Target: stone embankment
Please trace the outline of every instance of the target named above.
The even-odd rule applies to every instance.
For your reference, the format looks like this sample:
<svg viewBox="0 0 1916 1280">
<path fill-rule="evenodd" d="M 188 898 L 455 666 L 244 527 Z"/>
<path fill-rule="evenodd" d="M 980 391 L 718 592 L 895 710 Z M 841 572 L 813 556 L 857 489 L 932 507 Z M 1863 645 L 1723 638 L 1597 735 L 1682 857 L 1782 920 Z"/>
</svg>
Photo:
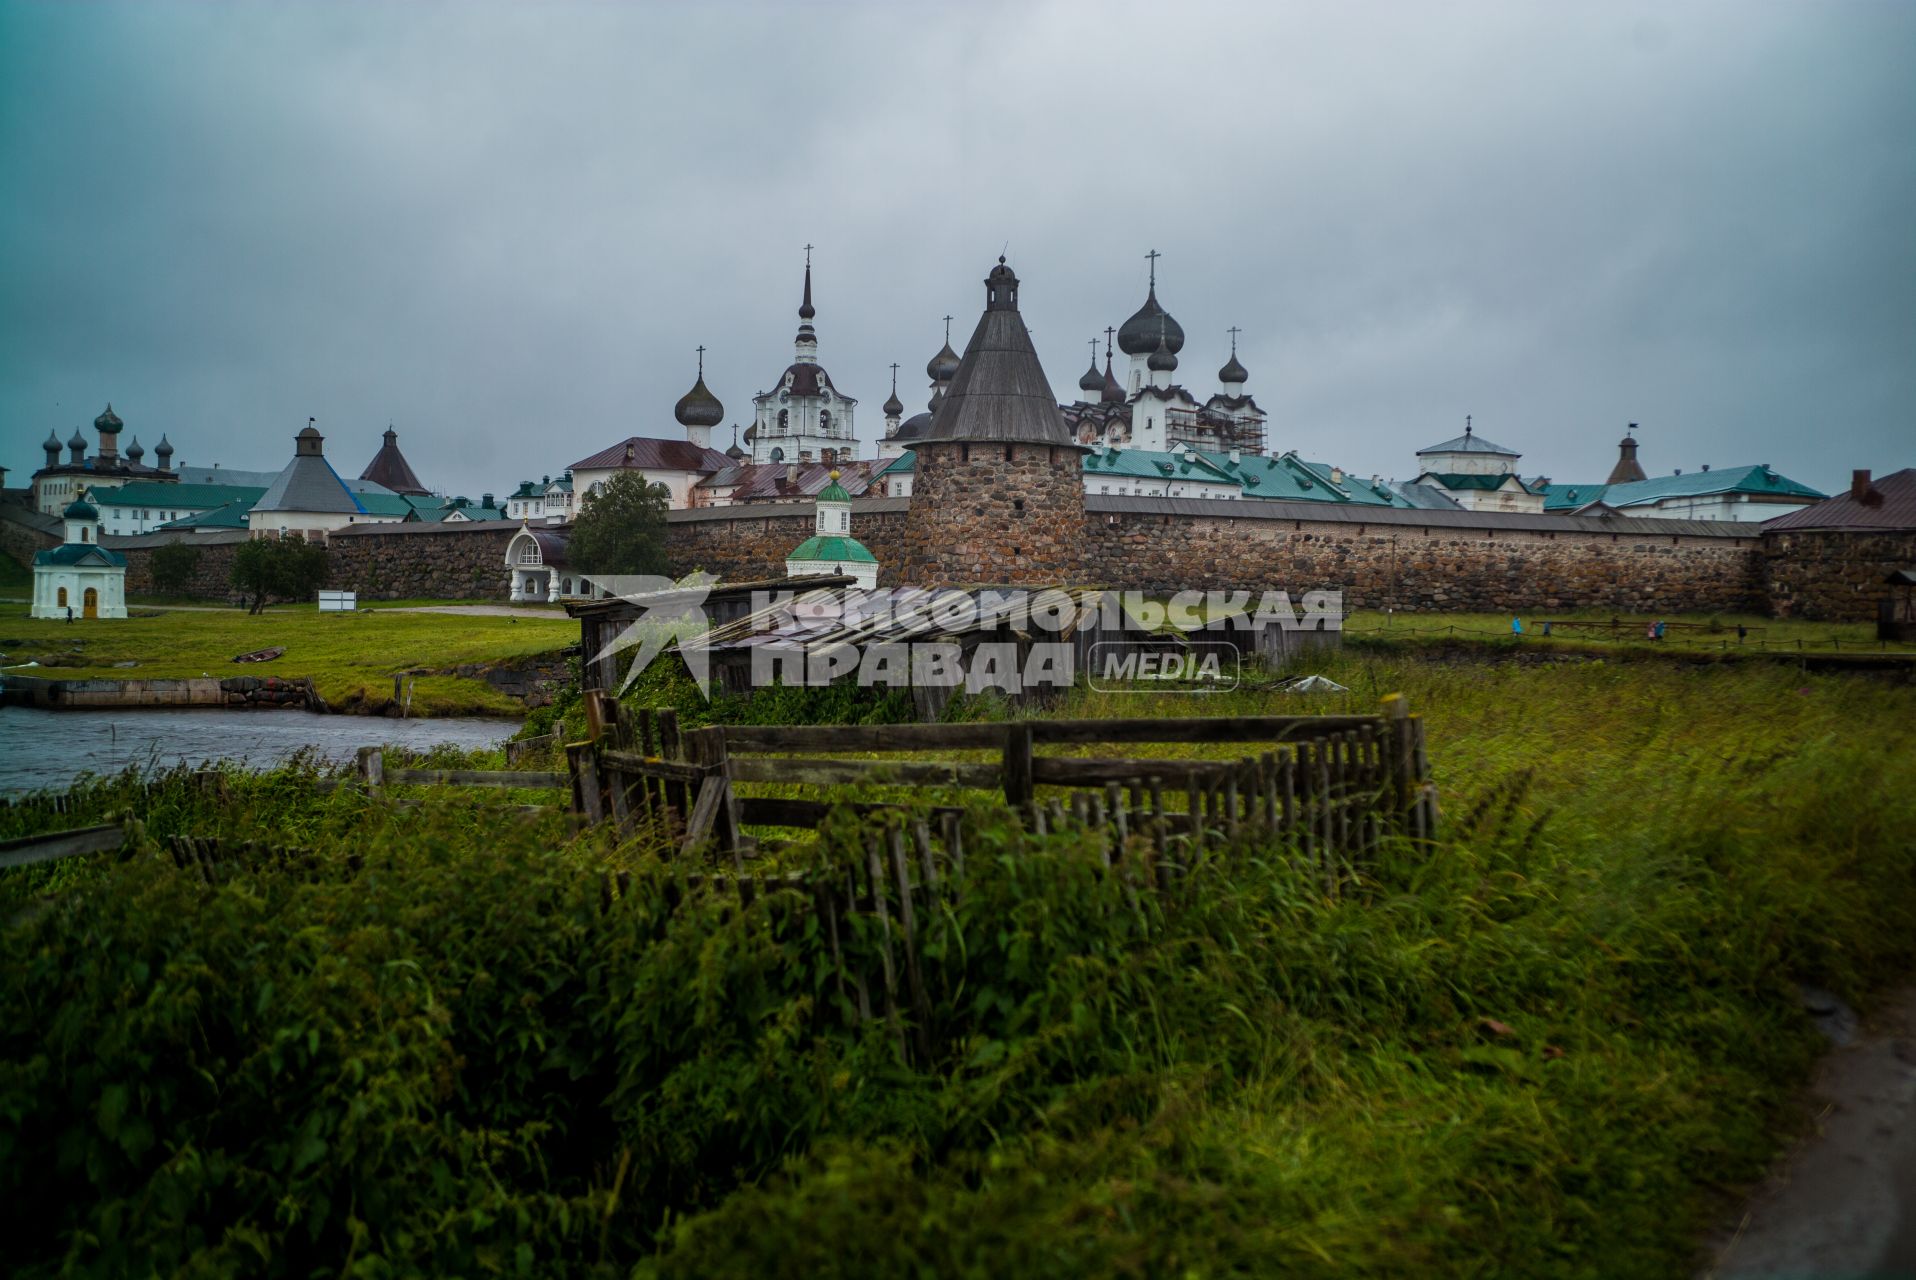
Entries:
<svg viewBox="0 0 1916 1280">
<path fill-rule="evenodd" d="M 308 677 L 291 678 L 246 676 L 163 679 L 57 679 L 9 676 L 0 692 L 0 701 L 49 709 L 227 708 L 289 708 L 323 712 L 329 710 Z"/>
</svg>

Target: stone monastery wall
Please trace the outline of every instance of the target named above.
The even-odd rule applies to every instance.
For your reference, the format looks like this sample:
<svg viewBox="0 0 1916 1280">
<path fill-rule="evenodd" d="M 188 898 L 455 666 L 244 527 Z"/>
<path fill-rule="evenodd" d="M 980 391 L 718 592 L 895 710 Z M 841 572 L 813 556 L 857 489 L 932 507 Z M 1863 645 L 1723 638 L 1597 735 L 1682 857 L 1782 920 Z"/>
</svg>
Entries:
<svg viewBox="0 0 1916 1280">
<path fill-rule="evenodd" d="M 366 525 L 335 533 L 326 541 L 330 567 L 327 589 L 357 592 L 362 600 L 435 599 L 508 600 L 510 593 L 510 574 L 505 565 L 506 546 L 520 526 L 507 520 L 479 524 L 400 524 Z"/>
<path fill-rule="evenodd" d="M 1241 503 L 1089 498 L 1083 563 L 1074 580 L 1163 593 L 1184 589 L 1344 589 L 1347 607 L 1496 612 L 1591 607 L 1631 611 L 1765 611 L 1759 537 L 1753 531 L 1672 534 L 1670 521 L 1613 521 L 1600 531 L 1575 518 L 1478 515 L 1457 524 L 1458 513 L 1427 513 L 1444 524 L 1417 523 L 1426 513 L 1390 512 L 1389 523 L 1245 515 Z M 810 507 L 792 509 L 737 507 L 676 514 L 669 531 L 672 571 L 678 575 L 699 568 L 736 581 L 782 576 L 784 554 L 810 533 Z M 882 499 L 853 503 L 853 532 L 881 561 L 881 584 L 898 584 L 909 499 Z M 966 551 L 984 582 L 1015 581 L 1020 575 L 1009 535 L 979 529 Z"/>
<path fill-rule="evenodd" d="M 1884 581 L 1892 571 L 1916 567 L 1916 531 L 1779 531 L 1765 537 L 1761 568 L 1767 602 L 1775 616 L 1827 621 L 1875 621 L 1879 603 L 1888 592 Z"/>
</svg>

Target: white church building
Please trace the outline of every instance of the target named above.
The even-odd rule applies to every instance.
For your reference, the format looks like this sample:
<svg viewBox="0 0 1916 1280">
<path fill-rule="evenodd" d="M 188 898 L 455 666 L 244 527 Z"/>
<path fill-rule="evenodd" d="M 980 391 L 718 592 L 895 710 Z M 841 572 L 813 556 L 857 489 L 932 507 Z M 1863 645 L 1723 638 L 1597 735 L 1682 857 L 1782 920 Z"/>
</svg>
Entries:
<svg viewBox="0 0 1916 1280">
<path fill-rule="evenodd" d="M 31 617 L 48 619 L 83 618 L 126 619 L 125 589 L 126 557 L 99 545 L 99 511 L 82 496 L 63 509 L 64 541 L 61 546 L 36 552 L 33 563 L 34 589 Z"/>
</svg>

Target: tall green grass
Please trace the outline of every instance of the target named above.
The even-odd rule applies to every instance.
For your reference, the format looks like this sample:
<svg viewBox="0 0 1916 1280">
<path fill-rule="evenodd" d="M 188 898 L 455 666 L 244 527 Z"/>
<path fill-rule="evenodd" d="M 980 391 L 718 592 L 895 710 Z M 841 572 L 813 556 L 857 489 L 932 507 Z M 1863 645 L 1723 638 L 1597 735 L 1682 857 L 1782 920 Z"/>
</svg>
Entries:
<svg viewBox="0 0 1916 1280">
<path fill-rule="evenodd" d="M 889 1029 L 850 1020 L 827 945 L 792 895 L 768 894 L 749 908 L 697 893 L 652 851 L 577 840 L 461 803 L 394 813 L 344 793 L 319 800 L 241 790 L 217 812 L 178 808 L 166 824 L 297 841 L 327 854 L 318 875 L 262 867 L 211 888 L 162 859 L 100 860 L 85 879 L 23 891 L 1 875 L 0 1229 L 20 1274 L 1049 1275 L 1398 1274 L 1679 1275 L 1722 1188 L 1754 1176 L 1779 1139 L 1788 1097 L 1820 1046 L 1796 1005 L 1798 980 L 1862 1000 L 1908 970 L 1916 922 L 1916 733 L 1910 689 L 1773 671 L 1596 665 L 1502 668 L 1349 656 L 1329 667 L 1349 696 L 1074 697 L 1065 715 L 1367 709 L 1394 688 L 1428 717 L 1447 830 L 1434 850 L 1393 847 L 1365 892 L 1331 902 L 1275 848 L 1203 861 L 1169 894 L 1130 894 L 1073 836 L 1028 839 L 982 808 L 964 897 L 923 921 L 933 1062 L 906 1068 Z M 601 871 L 633 870 L 629 896 L 601 911 Z M 843 940 L 875 972 L 869 929 Z"/>
</svg>

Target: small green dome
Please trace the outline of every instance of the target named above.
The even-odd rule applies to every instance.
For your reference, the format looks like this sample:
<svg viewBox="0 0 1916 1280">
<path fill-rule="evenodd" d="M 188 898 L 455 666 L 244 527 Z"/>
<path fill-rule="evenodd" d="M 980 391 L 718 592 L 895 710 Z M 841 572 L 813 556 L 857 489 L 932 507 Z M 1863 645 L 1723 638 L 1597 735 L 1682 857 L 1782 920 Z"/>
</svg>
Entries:
<svg viewBox="0 0 1916 1280">
<path fill-rule="evenodd" d="M 836 469 L 830 472 L 830 481 L 826 487 L 820 491 L 815 500 L 817 502 L 850 502 L 852 498 L 839 482 L 840 472 Z"/>
<path fill-rule="evenodd" d="M 822 535 L 809 538 L 787 555 L 787 562 L 830 562 L 877 563 L 876 557 L 861 543 L 850 537 Z"/>
<path fill-rule="evenodd" d="M 70 520 L 98 521 L 99 517 L 98 509 L 81 497 L 68 505 L 63 512 L 63 518 Z"/>
</svg>

